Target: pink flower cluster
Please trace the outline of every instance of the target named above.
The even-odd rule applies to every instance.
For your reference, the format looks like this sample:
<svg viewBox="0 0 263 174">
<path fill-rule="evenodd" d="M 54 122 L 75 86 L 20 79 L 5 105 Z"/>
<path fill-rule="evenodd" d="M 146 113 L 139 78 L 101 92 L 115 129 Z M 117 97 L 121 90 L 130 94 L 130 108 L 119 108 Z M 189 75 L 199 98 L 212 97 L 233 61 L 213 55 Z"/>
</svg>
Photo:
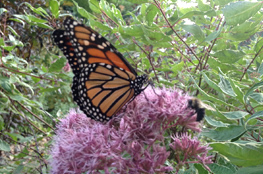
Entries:
<svg viewBox="0 0 263 174">
<path fill-rule="evenodd" d="M 180 164 L 186 164 L 190 159 L 194 159 L 199 163 L 205 165 L 211 163 L 211 157 L 207 157 L 207 153 L 209 149 L 207 146 L 202 146 L 196 138 L 191 139 L 191 136 L 186 136 L 186 132 L 190 130 L 197 132 L 201 131 L 199 124 L 196 120 L 196 115 L 193 110 L 188 108 L 188 101 L 190 97 L 180 91 L 165 88 L 161 89 L 153 89 L 149 86 L 146 90 L 125 107 L 112 119 L 106 125 L 95 121 L 78 112 L 71 110 L 67 117 L 63 119 L 57 127 L 56 134 L 51 151 L 51 157 L 50 161 L 51 169 L 51 173 L 57 174 L 60 173 L 74 173 L 79 174 L 84 172 L 91 173 L 99 173 L 103 170 L 105 174 L 113 173 L 164 173 L 170 171 L 175 170 L 174 166 L 169 166 L 165 165 L 165 161 L 172 156 L 177 157 L 173 160 Z M 184 156 L 183 160 L 180 160 L 179 154 Z M 167 132 L 172 132 L 171 136 Z M 184 136 L 179 137 L 179 133 Z"/>
</svg>

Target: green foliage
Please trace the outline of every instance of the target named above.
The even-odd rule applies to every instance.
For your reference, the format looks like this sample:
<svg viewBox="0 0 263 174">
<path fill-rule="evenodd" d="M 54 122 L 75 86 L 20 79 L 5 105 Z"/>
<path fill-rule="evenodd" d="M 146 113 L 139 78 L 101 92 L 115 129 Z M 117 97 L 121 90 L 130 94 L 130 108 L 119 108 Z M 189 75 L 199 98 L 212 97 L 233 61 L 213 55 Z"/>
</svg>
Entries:
<svg viewBox="0 0 263 174">
<path fill-rule="evenodd" d="M 45 162 L 48 157 L 49 138 L 53 132 L 52 128 L 59 117 L 65 115 L 69 109 L 75 107 L 72 100 L 70 87 L 73 74 L 62 70 L 67 60 L 54 44 L 50 37 L 53 29 L 61 27 L 65 15 L 82 16 L 85 22 L 108 39 L 140 72 L 147 72 L 157 86 L 177 87 L 201 99 L 207 104 L 214 107 L 215 111 L 207 111 L 204 123 L 205 128 L 201 135 L 203 142 L 210 145 L 212 155 L 218 154 L 215 163 L 208 165 L 212 173 L 261 173 L 263 164 L 262 157 L 263 94 L 262 96 L 263 74 L 262 2 L 225 0 L 205 1 L 197 0 L 195 5 L 186 7 L 175 1 L 150 1 L 146 0 L 112 1 L 100 0 L 74 1 L 70 4 L 66 1 L 49 0 L 46 4 L 42 3 L 23 2 L 18 6 L 13 2 L 5 2 L 0 7 L 0 48 L 0 127 L 1 133 L 0 150 L 13 157 L 13 163 L 9 162 L 9 167 L 0 166 L 0 172 L 29 173 L 46 172 Z M 186 169 L 180 169 L 179 173 L 198 171 L 202 173 L 210 173 L 201 164 L 195 164 Z M 13 156 L 11 151 L 19 146 L 23 147 Z M 65 7 L 72 12 L 66 15 Z M 186 0 L 182 2 L 191 2 Z"/>
</svg>

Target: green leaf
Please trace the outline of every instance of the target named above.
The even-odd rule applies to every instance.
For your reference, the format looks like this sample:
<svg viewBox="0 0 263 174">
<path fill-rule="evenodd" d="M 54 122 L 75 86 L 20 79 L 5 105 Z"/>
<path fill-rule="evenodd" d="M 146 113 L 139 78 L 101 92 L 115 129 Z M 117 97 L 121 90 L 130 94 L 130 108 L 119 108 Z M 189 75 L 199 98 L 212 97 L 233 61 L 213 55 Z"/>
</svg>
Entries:
<svg viewBox="0 0 263 174">
<path fill-rule="evenodd" d="M 257 53 L 261 50 L 262 52 L 263 43 L 263 39 L 260 39 L 256 44 L 254 47 L 254 51 Z"/>
<path fill-rule="evenodd" d="M 191 78 L 194 83 L 196 88 L 198 88 L 199 91 L 201 91 L 199 92 L 203 94 L 205 99 L 213 101 L 217 103 L 224 104 L 222 105 L 227 105 L 233 107 L 234 107 L 234 106 L 221 100 L 211 96 L 204 91 L 199 87 L 191 75 Z"/>
<path fill-rule="evenodd" d="M 227 72 L 231 70 L 232 71 L 237 69 L 236 66 L 235 66 L 232 64 L 223 63 L 221 62 L 217 59 L 211 57 L 208 59 L 208 63 L 213 70 L 215 70 L 219 68 L 224 72 Z"/>
<path fill-rule="evenodd" d="M 191 11 L 186 13 L 180 17 L 179 16 L 179 20 L 185 19 L 186 18 L 190 18 L 194 16 L 203 15 L 204 15 L 204 13 L 199 11 Z"/>
<path fill-rule="evenodd" d="M 47 17 L 49 17 L 49 15 L 42 7 L 38 7 L 37 9 L 33 7 L 30 3 L 26 2 L 25 3 L 31 10 L 37 14 L 38 14 L 46 18 Z"/>
<path fill-rule="evenodd" d="M 202 72 L 202 74 L 204 78 L 204 79 L 210 87 L 219 92 L 223 92 L 222 91 L 220 88 L 219 86 L 218 88 L 218 85 L 210 79 L 208 78 L 204 72 Z"/>
<path fill-rule="evenodd" d="M 221 141 L 225 141 L 233 139 L 244 133 L 247 130 L 242 126 L 231 125 L 227 127 L 219 127 L 213 130 L 203 130 L 202 135 L 212 139 L 214 140 Z"/>
<path fill-rule="evenodd" d="M 9 144 L 3 140 L 0 139 L 0 150 L 8 152 L 11 151 Z"/>
<path fill-rule="evenodd" d="M 194 164 L 195 167 L 198 171 L 198 173 L 203 174 L 209 174 L 207 170 L 200 164 L 196 164 L 198 163 Z"/>
<path fill-rule="evenodd" d="M 143 28 L 142 30 L 142 25 L 134 25 L 130 26 L 123 26 L 122 29 L 123 29 L 122 31 L 120 30 L 119 32 L 124 35 L 134 36 L 137 37 L 135 36 L 140 36 L 144 35 Z"/>
<path fill-rule="evenodd" d="M 97 18 L 88 12 L 83 8 L 77 5 L 79 4 L 77 3 L 73 0 L 72 1 L 75 5 L 77 9 L 77 12 L 82 16 L 87 19 L 91 19 L 90 18 L 94 19 Z"/>
<path fill-rule="evenodd" d="M 217 164 L 218 163 L 213 163 L 215 164 L 209 164 L 208 166 L 212 172 L 212 173 L 217 174 L 233 174 L 233 171 L 229 168 L 225 166 Z"/>
<path fill-rule="evenodd" d="M 23 170 L 24 166 L 25 165 L 18 165 L 15 170 L 14 170 L 12 174 L 21 174 Z"/>
<path fill-rule="evenodd" d="M 215 31 L 207 36 L 204 41 L 207 42 L 209 42 L 215 39 L 220 35 L 222 28 L 218 29 L 220 30 Z"/>
<path fill-rule="evenodd" d="M 202 0 L 197 0 L 198 4 L 198 9 L 199 7 L 200 11 L 207 11 L 211 10 L 211 7 L 209 5 L 205 4 L 204 4 Z"/>
<path fill-rule="evenodd" d="M 128 0 L 128 1 L 133 3 L 136 4 L 141 4 L 149 2 L 152 2 L 149 0 Z"/>
<path fill-rule="evenodd" d="M 245 167 L 241 168 L 240 167 L 236 173 L 237 174 L 262 174 L 263 169 L 263 165 L 258 165 L 260 166 Z"/>
<path fill-rule="evenodd" d="M 250 114 L 249 113 L 241 111 L 235 111 L 231 112 L 222 112 L 222 113 L 226 118 L 231 119 L 235 119 L 233 120 L 238 119 L 244 118 L 246 115 Z"/>
<path fill-rule="evenodd" d="M 251 98 L 259 104 L 259 105 L 263 105 L 263 93 L 254 93 L 250 95 L 250 99 Z"/>
<path fill-rule="evenodd" d="M 40 90 L 39 93 L 50 92 L 56 91 L 61 88 L 59 87 L 55 87 L 53 88 L 45 88 Z"/>
<path fill-rule="evenodd" d="M 231 64 L 236 62 L 240 59 L 244 57 L 246 54 L 241 51 L 235 50 L 221 50 L 217 52 L 214 52 L 216 53 L 210 55 L 214 55 L 212 56 L 216 57 L 223 63 L 229 63 Z"/>
<path fill-rule="evenodd" d="M 234 92 L 232 87 L 231 86 L 230 82 L 221 75 L 219 73 L 220 79 L 220 81 L 218 85 L 222 91 L 226 94 L 230 95 L 230 96 L 234 97 L 236 96 L 235 92 Z"/>
<path fill-rule="evenodd" d="M 236 165 L 245 167 L 250 166 L 262 165 L 263 163 L 263 144 L 261 143 L 253 143 L 255 142 L 244 144 L 227 142 L 225 143 L 211 143 L 210 145 L 213 149 L 213 150 L 218 152 L 223 155 L 230 160 L 230 162 Z"/>
<path fill-rule="evenodd" d="M 255 113 L 250 117 L 248 118 L 246 122 L 247 122 L 252 119 L 258 118 L 259 117 L 263 117 L 263 111 L 260 111 Z"/>
<path fill-rule="evenodd" d="M 10 84 L 9 79 L 8 77 L 2 76 L 0 74 L 0 87 L 6 91 L 10 93 L 12 92 L 12 89 Z"/>
<path fill-rule="evenodd" d="M 4 120 L 0 114 L 0 131 L 2 131 L 4 127 L 5 123 L 4 124 Z M 1 112 L 2 112 L 2 111 L 1 110 Z"/>
<path fill-rule="evenodd" d="M 238 102 L 244 103 L 244 95 L 243 91 L 238 87 L 240 86 L 235 85 L 239 82 L 236 82 L 233 80 L 229 78 L 229 79 L 231 86 L 233 89 L 235 93 L 236 94 L 237 94 L 236 98 L 240 101 Z"/>
<path fill-rule="evenodd" d="M 159 11 L 159 10 L 155 5 L 151 4 L 147 7 L 145 14 L 146 12 L 146 21 L 147 21 L 149 26 L 151 26 L 153 23 L 153 21 L 155 17 Z"/>
<path fill-rule="evenodd" d="M 183 25 L 182 28 L 186 31 L 192 34 L 193 34 L 194 37 L 201 42 L 202 41 L 204 40 L 205 36 L 203 32 L 200 27 L 194 24 L 192 25 Z"/>
<path fill-rule="evenodd" d="M 209 124 L 215 127 L 227 127 L 229 124 L 224 123 L 220 121 L 215 120 L 210 117 L 205 117 L 205 119 L 207 122 Z"/>
<path fill-rule="evenodd" d="M 17 33 L 12 27 L 8 25 L 8 29 L 12 32 L 12 34 L 18 37 L 20 37 Z"/>
<path fill-rule="evenodd" d="M 97 13 L 101 13 L 100 6 L 99 5 L 99 1 L 95 0 L 89 0 L 88 3 L 89 3 L 89 7 L 93 12 Z"/>
<path fill-rule="evenodd" d="M 59 14 L 59 2 L 56 0 L 50 0 L 49 3 L 50 7 L 49 5 L 50 9 L 50 10 L 52 14 L 55 18 L 58 18 Z"/>
<path fill-rule="evenodd" d="M 0 8 L 0 15 L 3 15 L 1 14 L 8 11 L 4 8 Z"/>
<path fill-rule="evenodd" d="M 184 65 L 184 62 L 183 61 L 179 62 L 181 63 L 175 64 L 171 67 L 171 69 L 174 73 L 174 75 L 175 77 L 178 73 L 179 72 L 183 69 Z"/>
<path fill-rule="evenodd" d="M 42 23 L 37 23 L 36 25 L 42 28 L 49 29 L 53 30 L 54 29 L 50 26 L 46 24 Z"/>
<path fill-rule="evenodd" d="M 257 13 L 262 7 L 262 2 L 254 2 L 243 1 L 239 2 L 231 3 L 228 5 L 227 4 L 223 10 L 223 13 L 225 17 L 226 23 L 229 25 L 234 25 L 241 24 Z"/>
<path fill-rule="evenodd" d="M 247 92 L 244 97 L 245 102 L 247 102 L 249 96 L 254 93 L 254 90 L 262 86 L 263 86 L 263 81 L 260 82 L 255 84 L 247 91 Z"/>
<path fill-rule="evenodd" d="M 227 4 L 235 0 L 215 0 L 215 3 L 222 6 Z"/>
<path fill-rule="evenodd" d="M 58 59 L 55 63 L 51 64 L 50 69 L 49 67 L 49 72 L 60 72 L 63 67 L 65 66 L 66 60 L 65 58 L 62 58 Z"/>
<path fill-rule="evenodd" d="M 33 15 L 27 15 L 27 18 L 32 22 L 43 23 L 47 23 L 48 21 L 38 18 Z"/>
</svg>

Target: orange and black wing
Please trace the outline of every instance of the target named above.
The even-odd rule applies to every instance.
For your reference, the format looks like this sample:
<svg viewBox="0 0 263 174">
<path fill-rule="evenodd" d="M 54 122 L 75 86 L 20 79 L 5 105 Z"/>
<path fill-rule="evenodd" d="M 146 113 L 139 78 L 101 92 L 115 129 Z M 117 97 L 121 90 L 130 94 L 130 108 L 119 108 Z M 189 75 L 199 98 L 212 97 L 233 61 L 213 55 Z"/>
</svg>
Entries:
<svg viewBox="0 0 263 174">
<path fill-rule="evenodd" d="M 128 71 L 119 68 L 114 66 L 103 63 L 94 63 L 89 65 L 81 71 L 78 78 L 74 79 L 74 90 L 72 86 L 74 98 L 78 98 L 80 105 L 80 109 L 88 116 L 98 121 L 104 122 L 109 120 L 114 115 L 129 101 L 139 94 L 143 90 L 142 88 L 143 84 L 147 81 L 147 75 L 140 76 L 136 76 Z"/>
<path fill-rule="evenodd" d="M 136 71 L 132 68 L 128 61 L 126 60 L 122 54 L 118 52 L 116 48 L 108 41 L 98 33 L 89 27 L 77 22 L 77 21 L 73 19 L 68 17 L 64 22 L 64 25 L 67 36 L 70 37 L 70 40 L 74 48 L 78 58 L 78 62 L 82 67 L 79 68 L 85 67 L 85 65 L 81 65 L 86 63 L 90 64 L 95 63 L 103 63 L 115 66 L 121 68 L 134 74 L 137 75 Z"/>
<path fill-rule="evenodd" d="M 80 70 L 81 70 L 77 55 L 71 42 L 70 43 L 70 38 L 66 35 L 65 30 L 55 30 L 53 33 L 54 42 L 55 42 L 66 57 L 71 67 L 74 74 L 79 74 Z"/>
</svg>

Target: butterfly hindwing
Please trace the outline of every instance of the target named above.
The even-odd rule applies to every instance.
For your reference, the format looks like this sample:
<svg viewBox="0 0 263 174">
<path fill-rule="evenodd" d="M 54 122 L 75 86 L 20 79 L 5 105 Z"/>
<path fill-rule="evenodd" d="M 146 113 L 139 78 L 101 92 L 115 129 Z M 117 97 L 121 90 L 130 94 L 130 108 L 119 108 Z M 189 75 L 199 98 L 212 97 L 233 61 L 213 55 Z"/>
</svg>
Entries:
<svg viewBox="0 0 263 174">
<path fill-rule="evenodd" d="M 147 77 L 137 76 L 123 69 L 117 67 L 102 63 L 97 63 L 93 64 L 89 64 L 89 66 L 83 69 L 79 76 L 78 82 L 78 86 L 73 85 L 75 89 L 71 89 L 74 91 L 78 91 L 77 95 L 81 106 L 80 107 L 87 115 L 91 115 L 94 120 L 101 121 L 108 120 L 114 115 L 129 101 L 141 92 L 142 84 L 146 81 Z"/>
</svg>

